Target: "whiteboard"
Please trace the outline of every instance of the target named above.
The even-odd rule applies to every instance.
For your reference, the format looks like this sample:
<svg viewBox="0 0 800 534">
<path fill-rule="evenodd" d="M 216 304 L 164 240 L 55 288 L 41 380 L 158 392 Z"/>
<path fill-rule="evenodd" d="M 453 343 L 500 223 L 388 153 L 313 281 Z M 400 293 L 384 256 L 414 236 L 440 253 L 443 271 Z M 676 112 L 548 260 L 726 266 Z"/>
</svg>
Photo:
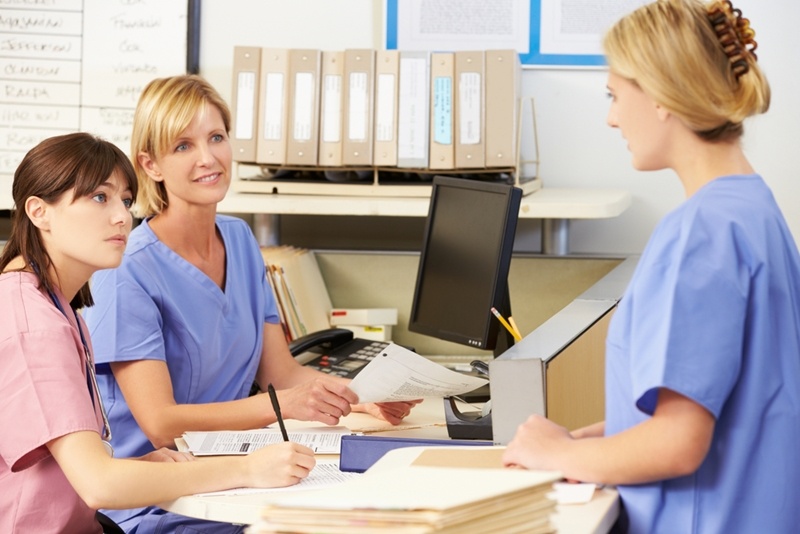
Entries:
<svg viewBox="0 0 800 534">
<path fill-rule="evenodd" d="M 13 172 L 27 151 L 46 137 L 78 131 L 86 131 L 107 139 L 128 153 L 133 114 L 138 96 L 151 79 L 186 73 L 192 31 L 197 31 L 190 22 L 193 0 L 50 0 L 46 1 L 0 0 L 0 197 L 9 192 Z"/>
</svg>

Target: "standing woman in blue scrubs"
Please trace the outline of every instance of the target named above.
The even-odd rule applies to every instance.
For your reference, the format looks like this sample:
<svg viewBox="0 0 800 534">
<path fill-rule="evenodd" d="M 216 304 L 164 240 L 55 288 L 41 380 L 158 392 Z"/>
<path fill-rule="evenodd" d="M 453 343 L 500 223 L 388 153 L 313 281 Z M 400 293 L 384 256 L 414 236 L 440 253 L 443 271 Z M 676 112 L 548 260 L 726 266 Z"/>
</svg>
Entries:
<svg viewBox="0 0 800 534">
<path fill-rule="evenodd" d="M 606 345 L 606 422 L 570 432 L 537 415 L 522 424 L 505 452 L 504 463 L 536 469 L 557 469 L 570 479 L 618 485 L 630 533 L 790 533 L 800 529 L 800 258 L 796 243 L 766 182 L 750 165 L 740 145 L 744 118 L 767 111 L 771 92 L 757 61 L 754 34 L 747 19 L 727 2 L 704 3 L 696 0 L 661 0 L 640 8 L 616 23 L 603 40 L 609 66 L 608 86 L 612 101 L 607 123 L 622 132 L 637 170 L 673 169 L 684 187 L 686 200 L 660 222 L 641 256 L 635 274 L 612 319 Z"/>
<path fill-rule="evenodd" d="M 114 432 L 112 443 L 119 456 L 140 456 L 158 447 L 170 447 L 184 431 L 253 429 L 276 422 L 276 417 L 267 394 L 248 396 L 254 380 L 265 388 L 271 382 L 276 388 L 284 418 L 336 424 L 359 400 L 347 386 L 349 381 L 299 365 L 290 354 L 268 282 L 260 249 L 249 227 L 240 219 L 216 214 L 217 204 L 226 196 L 231 180 L 230 111 L 222 98 L 204 79 L 192 75 L 153 80 L 143 91 L 135 112 L 132 136 L 132 157 L 138 180 L 137 213 L 145 219 L 131 234 L 120 268 L 99 272 L 91 279 L 95 305 L 85 315 L 94 342 L 99 384 Z M 196 532 L 239 532 L 241 527 L 196 521 L 155 508 L 108 512 L 128 532 L 171 532 L 180 525 L 190 525 Z M 355 407 L 397 424 L 409 413 L 414 403 L 389 403 Z"/>
</svg>

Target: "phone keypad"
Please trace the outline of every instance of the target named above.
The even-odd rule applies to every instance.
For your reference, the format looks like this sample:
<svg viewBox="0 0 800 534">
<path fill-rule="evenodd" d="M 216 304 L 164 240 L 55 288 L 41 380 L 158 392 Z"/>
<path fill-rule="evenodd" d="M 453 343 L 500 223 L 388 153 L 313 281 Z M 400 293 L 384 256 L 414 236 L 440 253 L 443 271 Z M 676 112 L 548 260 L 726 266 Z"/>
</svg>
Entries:
<svg viewBox="0 0 800 534">
<path fill-rule="evenodd" d="M 325 373 L 346 378 L 353 378 L 358 372 L 387 346 L 389 342 L 373 341 L 357 338 L 324 354 L 305 364 Z"/>
</svg>

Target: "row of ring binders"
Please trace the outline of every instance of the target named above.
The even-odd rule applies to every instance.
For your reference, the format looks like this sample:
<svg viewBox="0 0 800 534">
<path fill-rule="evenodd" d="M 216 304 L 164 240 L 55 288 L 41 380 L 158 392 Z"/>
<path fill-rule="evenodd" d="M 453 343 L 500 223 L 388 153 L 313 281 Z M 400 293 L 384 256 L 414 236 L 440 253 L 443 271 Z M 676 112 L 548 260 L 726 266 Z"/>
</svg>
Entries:
<svg viewBox="0 0 800 534">
<path fill-rule="evenodd" d="M 345 167 L 350 168 L 388 167 L 439 170 L 517 168 L 519 157 L 521 66 L 516 50 L 491 50 L 444 52 L 350 49 L 338 51 L 235 46 L 234 51 L 232 104 L 233 120 L 231 141 L 236 161 L 267 166 Z"/>
</svg>

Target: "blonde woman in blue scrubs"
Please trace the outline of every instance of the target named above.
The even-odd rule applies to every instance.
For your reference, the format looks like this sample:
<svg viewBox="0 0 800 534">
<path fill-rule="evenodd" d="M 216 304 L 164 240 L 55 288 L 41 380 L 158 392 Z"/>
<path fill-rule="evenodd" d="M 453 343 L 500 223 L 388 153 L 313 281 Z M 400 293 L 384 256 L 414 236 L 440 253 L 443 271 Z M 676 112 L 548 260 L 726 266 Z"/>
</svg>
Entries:
<svg viewBox="0 0 800 534">
<path fill-rule="evenodd" d="M 608 87 L 612 100 L 608 121 L 626 139 L 636 170 L 673 169 L 684 187 L 686 200 L 660 222 L 647 245 L 609 327 L 606 349 L 606 422 L 571 432 L 535 415 L 522 425 L 503 456 L 507 465 L 559 470 L 569 479 L 618 485 L 625 512 L 618 529 L 638 533 L 790 533 L 800 526 L 800 254 L 768 185 L 747 161 L 740 142 L 743 119 L 768 110 L 771 91 L 757 63 L 755 35 L 746 18 L 728 2 L 705 3 L 695 0 L 662 0 L 640 8 L 616 23 L 603 40 L 609 64 Z"/>
<path fill-rule="evenodd" d="M 96 306 L 86 311 L 86 319 L 94 342 L 100 387 L 114 431 L 112 442 L 119 456 L 139 456 L 158 447 L 173 447 L 174 439 L 187 430 L 236 430 L 262 427 L 277 421 L 267 394 L 248 396 L 254 380 L 264 388 L 270 383 L 275 386 L 284 418 L 335 424 L 353 409 L 369 412 L 396 425 L 409 413 L 414 403 L 392 403 L 361 405 L 345 379 L 330 376 L 298 364 L 290 354 L 268 282 L 260 249 L 249 227 L 240 219 L 216 214 L 217 203 L 223 199 L 230 185 L 232 156 L 228 134 L 231 122 L 228 107 L 213 87 L 196 75 L 153 80 L 143 91 L 135 113 L 132 140 L 132 153 L 139 184 L 136 207 L 145 220 L 132 232 L 120 268 L 96 273 L 91 282 Z M 153 508 L 108 513 L 129 532 L 171 532 L 189 528 L 188 532 L 239 532 L 243 527 L 195 520 Z"/>
</svg>

